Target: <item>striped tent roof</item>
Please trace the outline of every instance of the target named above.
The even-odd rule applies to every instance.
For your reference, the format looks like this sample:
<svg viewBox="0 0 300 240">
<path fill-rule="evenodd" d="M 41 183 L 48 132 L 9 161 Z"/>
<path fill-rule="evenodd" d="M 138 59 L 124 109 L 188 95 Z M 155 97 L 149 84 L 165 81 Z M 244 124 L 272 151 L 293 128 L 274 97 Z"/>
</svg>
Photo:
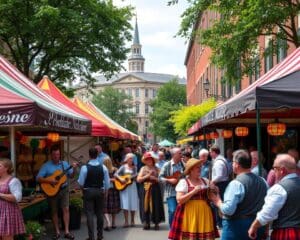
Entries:
<svg viewBox="0 0 300 240">
<path fill-rule="evenodd" d="M 110 122 L 105 120 L 103 117 L 100 117 L 95 114 L 87 109 L 86 107 L 82 107 L 75 103 L 70 100 L 65 94 L 61 92 L 49 78 L 45 76 L 38 84 L 38 87 L 54 98 L 58 100 L 61 104 L 67 106 L 73 110 L 74 111 L 84 116 L 92 121 L 92 136 L 99 136 L 116 138 L 121 139 L 125 139 L 126 137 L 124 133 Z"/>
<path fill-rule="evenodd" d="M 52 130 L 77 134 L 89 134 L 91 130 L 91 122 L 81 114 L 79 114 L 66 106 L 62 106 L 58 101 L 42 91 L 31 81 L 19 71 L 12 64 L 7 61 L 4 57 L 0 56 L 0 126 L 34 126 L 39 128 L 39 131 L 48 131 Z"/>
<path fill-rule="evenodd" d="M 122 131 L 124 132 L 129 139 L 134 140 L 139 140 L 140 142 L 141 138 L 139 136 L 125 128 L 120 125 L 116 122 L 110 118 L 98 108 L 91 102 L 89 100 L 86 104 L 87 107 L 95 112 L 101 116 L 102 116 L 107 119 L 107 120 L 111 122 Z"/>
</svg>

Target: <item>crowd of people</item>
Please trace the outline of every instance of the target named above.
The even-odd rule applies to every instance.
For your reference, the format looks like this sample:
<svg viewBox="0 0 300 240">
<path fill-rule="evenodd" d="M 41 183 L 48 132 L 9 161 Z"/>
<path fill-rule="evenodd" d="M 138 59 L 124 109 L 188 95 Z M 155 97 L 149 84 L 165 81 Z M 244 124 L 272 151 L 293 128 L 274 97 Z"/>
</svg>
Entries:
<svg viewBox="0 0 300 240">
<path fill-rule="evenodd" d="M 50 151 L 51 159 L 42 165 L 36 177 L 37 183 L 52 186 L 60 184 L 59 179 L 50 177 L 58 170 L 65 172 L 68 178 L 73 178 L 76 172 L 79 172 L 78 183 L 82 190 L 84 209 L 87 218 L 88 236 L 87 240 L 103 240 L 103 231 L 111 231 L 117 227 L 116 214 L 123 210 L 124 220 L 122 227 L 126 228 L 136 226 L 135 217 L 138 211 L 144 230 L 160 230 L 160 223 L 165 222 L 164 199 L 167 204 L 168 222 L 170 229 L 168 236 L 168 240 L 184 240 L 215 239 L 219 237 L 224 240 L 245 239 L 267 239 L 271 231 L 271 240 L 300 239 L 300 182 L 298 161 L 299 157 L 297 149 L 291 149 L 286 153 L 278 154 L 269 173 L 259 164 L 262 157 L 255 149 L 247 150 L 238 150 L 226 149 L 226 158 L 221 153 L 220 148 L 216 145 L 196 151 L 189 147 L 184 148 L 176 147 L 169 149 L 160 149 L 158 144 L 154 144 L 151 149 L 142 151 L 139 147 L 126 146 L 118 162 L 105 153 L 99 143 L 89 149 L 89 157 L 79 171 L 77 162 L 71 164 L 61 159 L 60 147 L 53 145 Z M 7 210 L 1 212 L 0 239 L 13 239 L 14 235 L 23 234 L 25 230 L 21 212 L 16 203 L 22 199 L 22 185 L 20 181 L 11 175 L 13 171 L 11 161 L 6 158 L 0 158 L 0 207 Z M 55 231 L 52 239 L 60 239 L 62 235 L 59 226 L 58 210 L 62 209 L 64 228 L 63 238 L 74 240 L 75 236 L 69 231 L 69 194 L 68 181 L 64 181 L 59 187 L 58 193 L 47 197 L 51 212 L 51 216 Z M 96 219 L 96 234 L 94 231 L 94 215 Z"/>
</svg>

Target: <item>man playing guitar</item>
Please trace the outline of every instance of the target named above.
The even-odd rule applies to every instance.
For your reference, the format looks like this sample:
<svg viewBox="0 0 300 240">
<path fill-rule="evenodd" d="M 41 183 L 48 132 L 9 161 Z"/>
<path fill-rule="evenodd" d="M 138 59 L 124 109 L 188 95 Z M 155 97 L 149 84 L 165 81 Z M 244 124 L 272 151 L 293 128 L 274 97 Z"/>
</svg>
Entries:
<svg viewBox="0 0 300 240">
<path fill-rule="evenodd" d="M 69 192 L 67 186 L 67 181 L 62 184 L 58 192 L 55 196 L 48 197 L 48 202 L 51 209 L 52 220 L 55 228 L 56 232 L 52 239 L 60 239 L 60 233 L 58 219 L 58 207 L 62 208 L 64 224 L 65 228 L 65 233 L 64 237 L 68 239 L 74 239 L 74 237 L 69 231 Z M 74 170 L 77 166 L 76 162 L 72 164 L 73 168 L 70 168 L 70 165 L 66 161 L 60 160 L 61 155 L 60 154 L 60 149 L 58 145 L 53 145 L 50 150 L 51 154 L 51 160 L 50 160 L 43 164 L 36 178 L 38 183 L 42 184 L 47 183 L 55 187 L 55 185 L 59 184 L 59 180 L 52 178 L 46 178 L 52 175 L 55 171 L 59 170 L 63 172 L 69 168 L 69 169 L 66 173 L 67 177 L 72 178 L 74 177 Z M 57 204 L 60 203 L 60 206 Z"/>
<path fill-rule="evenodd" d="M 172 158 L 171 160 L 164 164 L 162 168 L 161 169 L 159 176 L 159 180 L 164 183 L 165 183 L 165 192 L 167 199 L 168 208 L 169 220 L 169 225 L 171 226 L 173 220 L 173 216 L 177 205 L 175 188 L 178 181 L 184 170 L 184 167 L 181 161 L 181 149 L 176 147 L 171 150 Z"/>
</svg>

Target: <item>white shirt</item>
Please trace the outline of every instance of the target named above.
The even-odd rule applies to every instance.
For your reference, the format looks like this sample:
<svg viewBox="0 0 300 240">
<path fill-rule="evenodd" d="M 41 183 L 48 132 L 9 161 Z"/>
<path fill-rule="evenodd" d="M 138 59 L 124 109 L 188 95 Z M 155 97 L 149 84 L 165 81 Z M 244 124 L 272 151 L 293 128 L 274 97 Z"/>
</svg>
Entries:
<svg viewBox="0 0 300 240">
<path fill-rule="evenodd" d="M 227 181 L 228 179 L 228 168 L 226 162 L 227 162 L 225 158 L 220 155 L 219 155 L 213 160 L 212 173 L 212 181 L 216 183 L 221 182 Z M 222 158 L 224 160 L 219 160 Z"/>
<path fill-rule="evenodd" d="M 12 195 L 15 197 L 17 202 L 20 202 L 22 199 L 22 185 L 19 179 L 18 179 L 14 177 L 9 183 L 9 189 Z"/>
<path fill-rule="evenodd" d="M 280 185 L 278 183 L 274 185 L 268 190 L 268 191 L 264 201 L 265 201 L 262 210 L 257 213 L 257 217 L 256 218 L 259 222 L 261 225 L 265 225 L 270 222 L 278 218 L 278 214 L 281 209 L 284 205 L 286 201 L 287 197 L 287 193 L 285 189 Z M 289 174 L 282 178 L 282 180 L 297 177 L 297 173 L 291 173 L 293 174 Z"/>
</svg>

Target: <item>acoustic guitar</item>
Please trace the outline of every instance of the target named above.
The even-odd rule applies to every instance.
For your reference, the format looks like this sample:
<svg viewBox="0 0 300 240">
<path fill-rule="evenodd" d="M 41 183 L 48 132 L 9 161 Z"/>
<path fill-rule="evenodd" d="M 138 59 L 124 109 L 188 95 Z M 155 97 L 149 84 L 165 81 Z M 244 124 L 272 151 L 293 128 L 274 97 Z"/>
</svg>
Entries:
<svg viewBox="0 0 300 240">
<path fill-rule="evenodd" d="M 172 174 L 172 175 L 164 177 L 167 179 L 177 179 L 176 183 L 172 185 L 176 185 L 179 181 L 180 179 L 183 175 L 184 174 L 179 171 L 177 171 Z"/>
<path fill-rule="evenodd" d="M 63 171 L 61 170 L 57 170 L 51 175 L 45 178 L 47 180 L 54 180 L 58 181 L 58 183 L 54 185 L 49 183 L 40 183 L 40 186 L 42 190 L 48 197 L 52 197 L 56 195 L 59 191 L 62 185 L 67 181 L 67 178 L 66 173 L 73 167 L 71 166 L 69 167 Z"/>
<path fill-rule="evenodd" d="M 117 178 L 115 178 L 113 184 L 114 182 L 114 185 L 115 189 L 120 191 L 124 190 L 128 186 L 133 182 L 130 174 L 126 174 L 122 176 L 119 176 L 119 178 L 126 181 L 127 182 L 122 182 Z"/>
</svg>

